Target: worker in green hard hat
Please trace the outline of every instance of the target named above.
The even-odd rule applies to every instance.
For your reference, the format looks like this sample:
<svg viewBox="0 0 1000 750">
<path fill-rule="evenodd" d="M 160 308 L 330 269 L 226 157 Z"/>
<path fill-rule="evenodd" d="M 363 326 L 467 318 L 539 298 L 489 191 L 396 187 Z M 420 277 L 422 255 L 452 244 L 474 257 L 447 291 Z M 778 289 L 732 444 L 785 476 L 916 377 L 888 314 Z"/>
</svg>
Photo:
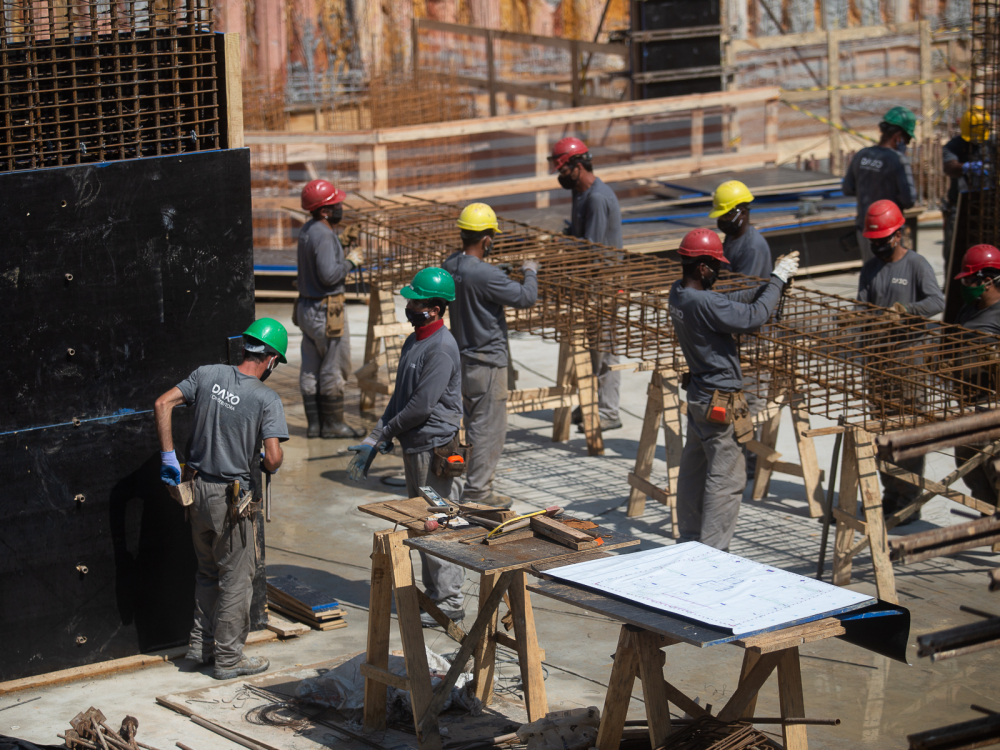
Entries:
<svg viewBox="0 0 1000 750">
<path fill-rule="evenodd" d="M 254 486 L 251 468 L 259 440 L 265 449 L 261 467 L 272 473 L 278 471 L 284 457 L 280 442 L 289 439 L 281 397 L 263 383 L 279 363 L 285 363 L 288 343 L 287 329 L 276 320 L 265 318 L 253 322 L 243 334 L 244 358 L 239 366 L 216 364 L 199 367 L 184 380 L 160 396 L 153 407 L 161 451 L 161 480 L 169 486 L 182 483 L 182 470 L 174 448 L 172 429 L 172 409 L 184 403 L 193 409 L 192 428 L 183 480 L 191 482 L 193 502 L 189 507 L 195 553 L 197 558 L 194 623 L 187 658 L 200 665 L 214 662 L 214 678 L 222 680 L 261 673 L 269 667 L 267 659 L 242 654 L 249 628 L 252 584 L 257 562 L 254 520 L 260 506 L 261 488 Z"/>
<path fill-rule="evenodd" d="M 849 166 L 842 181 L 843 194 L 857 197 L 856 229 L 858 242 L 864 263 L 874 258 L 868 239 L 863 236 L 865 217 L 870 206 L 878 200 L 888 200 L 904 211 L 916 203 L 916 192 L 910 163 L 905 154 L 907 146 L 915 136 L 916 116 L 907 107 L 897 106 L 888 111 L 879 126 L 881 135 L 878 145 L 865 148 L 856 153 Z"/>
<path fill-rule="evenodd" d="M 468 450 L 459 443 L 458 432 L 462 417 L 462 373 L 458 343 L 444 324 L 443 317 L 449 304 L 455 300 L 455 283 L 451 274 L 439 267 L 423 268 L 400 293 L 407 301 L 405 315 L 415 330 L 405 341 L 401 351 L 393 394 L 382 416 L 368 437 L 363 442 L 348 449 L 356 454 L 349 464 L 348 476 L 355 481 L 364 481 L 376 453 L 390 453 L 395 439 L 401 444 L 407 497 L 421 497 L 420 487 L 431 487 L 441 498 L 458 502 L 461 493 L 460 478 L 464 473 Z M 442 612 L 454 622 L 464 619 L 464 601 L 461 589 L 465 570 L 460 566 L 421 553 L 423 581 L 427 595 Z M 424 627 L 434 627 L 438 623 L 426 612 L 421 618 Z"/>
</svg>

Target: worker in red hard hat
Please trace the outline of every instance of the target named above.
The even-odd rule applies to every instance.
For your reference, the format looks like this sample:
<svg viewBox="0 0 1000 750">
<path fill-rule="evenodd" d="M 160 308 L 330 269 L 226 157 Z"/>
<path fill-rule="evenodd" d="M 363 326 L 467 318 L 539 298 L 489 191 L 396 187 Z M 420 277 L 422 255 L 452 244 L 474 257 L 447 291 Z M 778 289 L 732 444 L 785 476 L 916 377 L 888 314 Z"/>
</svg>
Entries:
<svg viewBox="0 0 1000 750">
<path fill-rule="evenodd" d="M 963 327 L 994 336 L 1000 336 L 1000 255 L 1000 249 L 989 244 L 980 244 L 967 249 L 962 262 L 962 270 L 954 278 L 961 284 L 960 291 L 964 304 L 959 313 L 957 323 Z M 964 476 L 964 480 L 974 498 L 998 506 L 998 477 L 992 461 L 986 461 Z M 996 363 L 988 367 L 971 367 L 962 373 L 962 379 L 972 385 L 993 390 L 997 389 L 996 376 Z M 959 467 L 982 452 L 984 445 L 956 446 L 955 461 Z M 979 362 L 982 358 L 982 353 L 977 351 L 971 355 Z M 984 343 L 994 343 L 988 340 Z"/>
<path fill-rule="evenodd" d="M 768 281 L 728 293 L 712 291 L 723 263 L 728 262 L 717 234 L 710 229 L 695 229 L 686 234 L 679 248 L 683 276 L 670 288 L 669 309 L 674 329 L 691 376 L 685 386 L 688 403 L 688 424 L 676 492 L 681 541 L 695 541 L 727 551 L 735 529 L 741 500 L 747 481 L 745 458 L 740 445 L 753 438 L 753 427 L 743 389 L 744 382 L 735 336 L 757 330 L 771 317 L 786 285 L 798 269 L 798 252 L 778 258 Z"/>
<path fill-rule="evenodd" d="M 619 249 L 623 247 L 621 215 L 619 203 L 614 191 L 594 174 L 590 151 L 584 142 L 574 137 L 565 137 L 555 144 L 548 159 L 552 171 L 557 172 L 560 186 L 572 192 L 571 218 L 564 233 L 598 244 Z M 622 428 L 619 414 L 621 373 L 610 368 L 619 361 L 616 356 L 597 348 L 590 351 L 593 369 L 598 379 L 598 402 L 601 431 Z M 578 407 L 573 411 L 573 422 L 579 425 L 579 431 L 583 431 L 583 411 Z"/>
<path fill-rule="evenodd" d="M 301 206 L 312 217 L 301 229 L 298 241 L 298 265 L 297 286 L 299 295 L 292 318 L 302 331 L 300 385 L 307 422 L 307 438 L 356 438 L 363 436 L 344 422 L 344 390 L 351 368 L 349 329 L 344 307 L 346 278 L 348 274 L 363 263 L 363 254 L 356 248 L 345 254 L 335 229 L 342 219 L 345 193 L 326 180 L 318 179 L 308 183 L 301 192 Z"/>
<path fill-rule="evenodd" d="M 866 214 L 863 235 L 868 240 L 874 257 L 863 265 L 856 298 L 860 301 L 891 309 L 898 314 L 906 314 L 929 318 L 944 311 L 945 298 L 928 261 L 903 245 L 904 217 L 898 206 L 890 200 L 880 200 L 871 204 Z M 921 495 L 922 489 L 888 474 L 880 473 L 883 489 L 882 506 L 884 515 L 889 516 L 909 505 Z M 894 399 L 904 399 L 906 394 L 893 392 L 897 382 L 881 379 L 876 371 L 866 379 L 870 392 Z M 924 456 L 897 462 L 901 469 L 923 477 L 925 463 Z M 923 332 L 914 320 L 913 332 L 901 340 L 897 338 L 884 341 L 886 349 L 899 345 L 910 346 Z M 911 523 L 921 518 L 918 510 L 901 521 L 900 525 Z M 910 398 L 922 397 L 922 391 L 915 390 Z"/>
</svg>

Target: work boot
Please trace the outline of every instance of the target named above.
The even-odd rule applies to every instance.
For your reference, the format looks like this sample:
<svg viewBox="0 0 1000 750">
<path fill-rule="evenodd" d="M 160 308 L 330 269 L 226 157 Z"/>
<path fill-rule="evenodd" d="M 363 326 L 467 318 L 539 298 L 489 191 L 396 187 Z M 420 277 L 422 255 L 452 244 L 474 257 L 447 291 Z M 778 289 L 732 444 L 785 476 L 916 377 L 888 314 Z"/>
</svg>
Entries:
<svg viewBox="0 0 1000 750">
<path fill-rule="evenodd" d="M 228 680 L 243 676 L 257 675 L 266 671 L 269 667 L 269 661 L 263 657 L 253 656 L 243 656 L 239 663 L 230 668 L 221 668 L 216 666 L 213 673 L 213 677 L 218 680 Z"/>
<path fill-rule="evenodd" d="M 214 650 L 210 649 L 206 650 L 204 647 L 196 646 L 191 646 L 184 658 L 193 662 L 199 666 L 208 664 L 214 662 Z"/>
<path fill-rule="evenodd" d="M 610 419 L 606 418 L 600 418 L 600 427 L 602 432 L 606 432 L 608 431 L 622 428 L 622 423 L 619 418 Z M 577 433 L 585 433 L 584 427 L 581 421 L 577 428 Z"/>
<path fill-rule="evenodd" d="M 507 509 L 511 507 L 512 503 L 512 499 L 511 497 L 492 492 L 490 496 L 481 500 L 478 500 L 474 502 L 500 509 Z"/>
<path fill-rule="evenodd" d="M 321 425 L 321 438 L 328 439 L 358 438 L 364 436 L 349 426 L 344 422 L 344 401 L 343 396 L 329 396 L 317 395 Z"/>
<path fill-rule="evenodd" d="M 320 423 L 320 412 L 316 394 L 303 394 L 303 402 L 305 413 L 307 420 L 307 438 L 316 438 L 320 437 L 321 430 Z"/>
<path fill-rule="evenodd" d="M 423 628 L 431 628 L 440 627 L 439 623 L 427 612 L 421 612 L 420 618 L 421 624 Z M 465 616 L 464 610 L 440 610 L 451 620 L 457 623 L 462 621 Z"/>
<path fill-rule="evenodd" d="M 576 425 L 582 425 L 583 421 L 582 408 L 578 406 L 573 409 L 572 414 L 572 423 Z"/>
</svg>

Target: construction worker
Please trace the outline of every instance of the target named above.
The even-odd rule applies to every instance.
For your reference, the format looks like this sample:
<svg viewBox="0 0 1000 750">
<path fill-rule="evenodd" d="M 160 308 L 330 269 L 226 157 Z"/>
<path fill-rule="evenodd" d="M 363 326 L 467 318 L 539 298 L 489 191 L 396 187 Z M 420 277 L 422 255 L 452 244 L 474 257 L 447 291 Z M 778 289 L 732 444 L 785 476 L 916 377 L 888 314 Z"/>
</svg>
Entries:
<svg viewBox="0 0 1000 750">
<path fill-rule="evenodd" d="M 695 541 L 727 551 L 736 526 L 741 500 L 747 482 L 744 454 L 739 443 L 752 439 L 753 427 L 742 390 L 743 378 L 735 335 L 756 331 L 772 316 L 785 286 L 798 269 L 798 253 L 779 258 L 768 281 L 752 289 L 724 294 L 711 291 L 723 263 L 728 262 L 717 234 L 709 229 L 695 229 L 686 234 L 680 246 L 683 277 L 672 285 L 669 295 L 670 316 L 691 376 L 686 385 L 688 408 L 687 436 L 681 459 L 676 495 L 681 541 Z"/>
<path fill-rule="evenodd" d="M 589 149 L 583 141 L 574 137 L 567 137 L 556 142 L 548 159 L 551 171 L 558 172 L 558 181 L 561 187 L 572 191 L 572 212 L 565 233 L 599 244 L 619 249 L 623 247 L 620 206 L 616 194 L 594 174 Z M 602 431 L 622 428 L 619 411 L 621 373 L 610 368 L 619 361 L 616 355 L 594 349 L 590 351 L 593 370 L 598 380 L 598 404 Z M 578 430 L 583 433 L 583 412 L 578 408 L 573 413 L 573 422 L 579 425 Z"/>
<path fill-rule="evenodd" d="M 197 559 L 194 620 L 187 658 L 197 664 L 215 663 L 213 677 L 222 680 L 265 672 L 270 663 L 264 658 L 242 654 L 249 631 L 252 584 L 257 564 L 256 537 L 253 520 L 262 490 L 252 484 L 251 465 L 255 452 L 263 445 L 262 467 L 273 474 L 282 465 L 283 453 L 280 443 L 289 438 L 281 398 L 263 383 L 279 363 L 286 363 L 287 331 L 277 320 L 264 317 L 252 323 L 243 334 L 244 360 L 239 366 L 217 364 L 200 367 L 156 400 L 154 410 L 161 451 L 161 480 L 168 485 L 179 485 L 183 474 L 175 452 L 172 431 L 172 410 L 183 403 L 193 407 L 193 426 L 185 470 L 185 482 L 193 473 L 193 503 L 189 506 L 194 548 Z"/>
<path fill-rule="evenodd" d="M 962 259 L 962 269 L 954 278 L 961 283 L 960 290 L 964 304 L 959 313 L 957 323 L 963 327 L 994 336 L 1000 336 L 1000 256 L 1000 248 L 985 244 L 970 247 Z M 974 498 L 995 505 L 999 505 L 997 488 L 998 477 L 992 460 L 988 460 L 964 476 L 964 480 Z M 971 384 L 995 390 L 997 386 L 996 377 L 996 365 L 964 372 L 962 378 Z M 984 446 L 960 446 L 955 448 L 955 463 L 959 467 L 977 455 Z"/>
<path fill-rule="evenodd" d="M 408 497 L 421 497 L 419 487 L 430 486 L 443 498 L 458 502 L 461 483 L 453 481 L 461 475 L 466 457 L 457 440 L 462 415 L 461 390 L 461 363 L 458 344 L 442 319 L 449 304 L 455 300 L 455 284 L 450 274 L 440 268 L 431 267 L 420 270 L 400 293 L 407 301 L 405 313 L 414 330 L 402 347 L 393 393 L 381 418 L 362 444 L 349 447 L 356 454 L 349 464 L 348 474 L 355 482 L 365 479 L 375 450 L 386 453 L 392 450 L 393 441 L 398 439 L 401 446 Z M 461 589 L 465 570 L 460 566 L 421 553 L 423 581 L 427 595 L 453 622 L 464 619 L 464 601 Z M 420 619 L 424 627 L 434 627 L 438 623 L 425 612 Z M 461 457 L 463 461 L 448 461 L 455 456 Z"/>
<path fill-rule="evenodd" d="M 300 385 L 307 422 L 307 438 L 354 438 L 363 435 L 344 423 L 344 390 L 351 364 L 349 327 L 344 310 L 345 279 L 348 273 L 363 263 L 363 256 L 357 247 L 345 255 L 335 230 L 342 218 L 345 193 L 325 180 L 318 179 L 308 183 L 301 192 L 301 205 L 312 217 L 301 229 L 298 241 L 298 266 L 297 285 L 299 296 L 296 304 L 294 321 L 302 331 Z"/>
<path fill-rule="evenodd" d="M 888 200 L 879 200 L 869 206 L 865 220 L 864 237 L 868 240 L 874 257 L 862 267 L 857 294 L 857 300 L 886 308 L 891 308 L 895 316 L 906 314 L 930 318 L 944 311 L 945 299 L 928 261 L 902 244 L 902 230 L 905 225 L 905 219 L 896 204 Z M 883 496 L 882 500 L 883 514 L 888 516 L 912 503 L 922 492 L 920 488 L 882 472 Z M 921 477 L 924 472 L 924 456 L 898 462 L 899 467 Z M 922 335 L 918 332 L 890 342 L 887 346 L 912 346 L 915 339 Z M 911 523 L 921 518 L 919 510 L 903 520 L 900 525 Z M 876 386 L 875 390 L 883 397 L 890 396 L 883 386 Z M 903 398 L 905 394 L 890 394 L 896 398 Z M 881 334 L 877 330 L 874 335 L 881 339 Z"/>
<path fill-rule="evenodd" d="M 892 200 L 902 211 L 911 207 L 916 203 L 916 192 L 909 160 L 905 155 L 906 147 L 914 137 L 916 121 L 914 113 L 900 105 L 889 110 L 879 125 L 881 136 L 878 145 L 864 148 L 855 154 L 842 181 L 842 190 L 845 195 L 857 197 L 856 225 L 858 242 L 864 263 L 873 258 L 867 239 L 863 235 L 864 220 L 870 205 L 879 200 Z"/>
<path fill-rule="evenodd" d="M 462 396 L 466 441 L 471 447 L 462 500 L 505 508 L 510 507 L 512 498 L 493 492 L 494 473 L 502 453 L 507 430 L 508 366 L 508 335 L 504 305 L 523 310 L 537 301 L 537 261 L 527 260 L 522 267 L 524 283 L 511 279 L 497 266 L 484 262 L 492 250 L 494 238 L 500 232 L 496 215 L 491 207 L 483 203 L 473 203 L 463 209 L 457 223 L 463 248 L 448 257 L 443 266 L 455 280 L 455 302 L 451 307 L 451 325 L 461 353 L 462 371 Z"/>
<path fill-rule="evenodd" d="M 943 254 L 947 273 L 955 223 L 958 198 L 960 193 L 966 193 L 971 189 L 982 189 L 981 180 L 986 174 L 983 159 L 986 155 L 984 146 L 991 136 L 989 115 L 982 106 L 976 105 L 969 108 L 963 115 L 960 121 L 960 135 L 953 138 L 944 145 L 942 152 L 943 171 L 950 179 L 950 186 L 943 204 L 944 232 Z"/>
<path fill-rule="evenodd" d="M 769 278 L 772 270 L 772 255 L 768 243 L 751 223 L 750 205 L 755 198 L 745 184 L 735 179 L 721 183 L 713 195 L 713 209 L 708 216 L 717 220 L 717 227 L 724 233 L 723 252 L 730 262 L 722 266 L 736 273 L 762 278 Z"/>
</svg>

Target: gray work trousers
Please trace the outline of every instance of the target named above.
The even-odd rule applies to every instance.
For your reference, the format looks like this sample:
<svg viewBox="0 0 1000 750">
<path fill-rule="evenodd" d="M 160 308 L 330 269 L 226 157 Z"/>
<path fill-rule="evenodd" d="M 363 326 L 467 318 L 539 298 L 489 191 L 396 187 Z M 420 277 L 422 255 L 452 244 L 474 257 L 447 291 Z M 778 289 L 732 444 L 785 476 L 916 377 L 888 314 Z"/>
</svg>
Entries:
<svg viewBox="0 0 1000 750">
<path fill-rule="evenodd" d="M 619 420 L 621 372 L 616 370 L 609 370 L 610 366 L 619 363 L 619 356 L 597 350 L 590 350 L 593 371 L 597 376 L 599 418 L 606 421 L 615 421 Z"/>
<path fill-rule="evenodd" d="M 464 568 L 436 557 L 420 552 L 422 571 L 422 580 L 427 596 L 443 610 L 461 610 L 465 604 L 461 588 L 464 581 Z M 431 469 L 433 451 L 422 451 L 415 453 L 403 453 L 404 472 L 408 497 L 412 498 L 420 497 L 418 487 L 423 486 L 430 486 L 443 498 L 457 502 L 461 491 L 461 481 L 450 478 L 436 476 Z"/>
<path fill-rule="evenodd" d="M 996 473 L 991 466 L 993 460 L 991 457 L 963 477 L 972 497 L 983 502 L 995 505 L 1000 509 L 1000 502 L 996 482 Z M 960 467 L 979 454 L 984 446 L 978 448 L 971 446 L 957 446 L 955 450 L 955 459 L 956 467 Z"/>
<path fill-rule="evenodd" d="M 856 232 L 858 243 L 861 253 L 861 258 L 863 263 L 866 263 L 875 257 L 870 248 L 870 243 L 869 239 L 865 238 L 861 230 L 856 230 Z"/>
<path fill-rule="evenodd" d="M 343 336 L 329 339 L 326 335 L 326 311 L 323 300 L 300 299 L 297 304 L 298 325 L 303 334 L 301 345 L 300 389 L 303 396 L 321 395 L 331 397 L 343 396 L 345 386 L 350 374 L 351 361 L 350 336 L 347 318 L 345 313 Z"/>
<path fill-rule="evenodd" d="M 733 425 L 712 422 L 707 419 L 709 404 L 688 402 L 688 421 L 686 441 L 682 452 L 677 489 L 677 512 L 681 541 L 697 541 L 720 550 L 728 550 L 736 525 L 742 497 L 747 482 L 744 453 L 735 439 Z"/>
<path fill-rule="evenodd" d="M 917 486 L 887 474 L 879 472 L 883 489 L 883 514 L 891 514 L 907 506 L 922 494 L 923 490 Z M 902 461 L 896 461 L 895 465 L 904 470 L 920 476 L 924 476 L 925 456 L 918 456 Z"/>
<path fill-rule="evenodd" d="M 208 656 L 214 653 L 216 666 L 220 668 L 233 668 L 240 662 L 249 631 L 253 579 L 256 567 L 255 533 L 252 521 L 245 518 L 246 546 L 242 542 L 239 527 L 228 522 L 227 484 L 204 481 L 196 475 L 193 502 L 190 509 L 193 542 L 198 565 L 196 575 L 194 625 L 190 635 L 190 645 L 193 650 Z"/>
<path fill-rule="evenodd" d="M 481 502 L 491 497 L 495 470 L 503 451 L 507 430 L 508 368 L 492 366 L 472 361 L 462 360 L 462 393 L 465 433 L 465 442 L 472 447 L 468 455 L 464 489 L 462 494 L 463 502 Z"/>
</svg>

